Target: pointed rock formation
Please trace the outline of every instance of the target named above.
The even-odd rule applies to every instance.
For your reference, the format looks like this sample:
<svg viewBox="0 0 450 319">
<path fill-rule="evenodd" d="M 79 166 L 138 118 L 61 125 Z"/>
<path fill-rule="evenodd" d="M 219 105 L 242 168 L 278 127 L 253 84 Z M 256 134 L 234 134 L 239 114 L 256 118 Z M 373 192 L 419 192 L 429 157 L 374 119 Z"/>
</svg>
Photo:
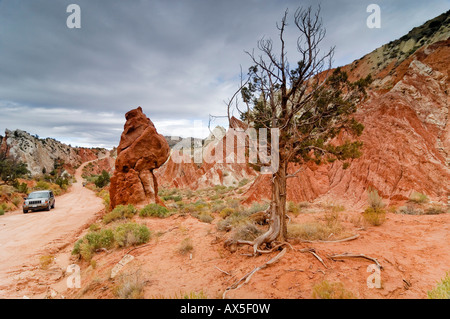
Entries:
<svg viewBox="0 0 450 319">
<path fill-rule="evenodd" d="M 116 206 L 122 204 L 132 204 L 136 205 L 154 202 L 161 203 L 158 194 L 157 180 L 152 172 L 165 163 L 170 154 L 170 148 L 164 136 L 159 134 L 151 120 L 142 112 L 142 107 L 130 111 L 125 115 L 126 121 L 119 145 L 117 149 L 117 158 L 115 164 L 115 172 L 111 179 L 110 192 L 110 205 L 112 209 Z"/>
</svg>

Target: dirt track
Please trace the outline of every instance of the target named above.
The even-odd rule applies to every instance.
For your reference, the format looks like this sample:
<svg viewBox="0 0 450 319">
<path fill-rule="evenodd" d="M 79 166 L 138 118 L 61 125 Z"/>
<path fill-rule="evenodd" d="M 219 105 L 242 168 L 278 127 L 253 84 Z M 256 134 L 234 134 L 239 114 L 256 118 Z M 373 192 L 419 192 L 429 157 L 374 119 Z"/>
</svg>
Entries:
<svg viewBox="0 0 450 319">
<path fill-rule="evenodd" d="M 45 211 L 23 214 L 21 210 L 16 211 L 0 216 L 0 298 L 8 298 L 3 287 L 8 286 L 14 280 L 12 275 L 16 274 L 20 268 L 26 265 L 35 264 L 42 252 L 48 250 L 48 248 L 63 245 L 84 225 L 95 216 L 95 214 L 103 208 L 102 199 L 98 198 L 93 192 L 83 187 L 81 174 L 83 167 L 88 163 L 84 163 L 75 173 L 77 183 L 73 184 L 69 192 L 56 198 L 56 207 L 49 212 Z"/>
</svg>

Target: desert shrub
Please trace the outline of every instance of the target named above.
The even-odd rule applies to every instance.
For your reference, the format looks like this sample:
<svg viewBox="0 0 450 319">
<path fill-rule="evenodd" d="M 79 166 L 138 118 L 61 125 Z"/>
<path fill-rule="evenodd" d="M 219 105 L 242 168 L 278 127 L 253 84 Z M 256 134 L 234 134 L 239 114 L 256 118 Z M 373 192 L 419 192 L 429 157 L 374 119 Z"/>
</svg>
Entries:
<svg viewBox="0 0 450 319">
<path fill-rule="evenodd" d="M 54 259 L 54 256 L 50 255 L 43 255 L 45 256 L 41 256 L 39 260 L 40 266 L 41 269 L 46 270 L 47 270 L 52 263 Z"/>
<path fill-rule="evenodd" d="M 346 237 L 350 235 L 345 229 L 342 225 L 340 221 L 334 217 L 329 217 L 328 220 L 326 216 L 326 223 L 315 222 L 311 222 L 299 224 L 295 223 L 290 223 L 287 227 L 287 231 L 288 237 L 297 239 L 314 241 L 319 240 L 325 240 L 338 239 Z"/>
<path fill-rule="evenodd" d="M 127 223 L 118 226 L 114 231 L 114 239 L 118 246 L 123 247 L 139 245 L 148 242 L 150 238 L 151 234 L 149 230 L 145 225 L 141 225 L 134 223 Z"/>
<path fill-rule="evenodd" d="M 423 204 L 429 201 L 428 197 L 424 194 L 414 191 L 413 191 L 410 196 L 409 199 L 410 202 L 413 202 L 419 204 Z"/>
<path fill-rule="evenodd" d="M 368 203 L 370 207 L 374 209 L 383 208 L 385 205 L 381 196 L 379 195 L 377 190 L 370 190 L 368 193 Z"/>
<path fill-rule="evenodd" d="M 22 199 L 19 197 L 15 197 L 12 199 L 12 203 L 17 207 L 19 207 L 20 203 L 21 205 Z"/>
<path fill-rule="evenodd" d="M 207 223 L 211 223 L 214 219 L 214 217 L 210 214 L 212 213 L 206 212 L 202 212 L 198 213 L 193 213 L 192 216 L 198 219 L 203 222 Z"/>
<path fill-rule="evenodd" d="M 313 286 L 312 297 L 315 299 L 356 299 L 353 293 L 345 289 L 342 283 L 339 282 L 331 283 L 325 280 Z"/>
<path fill-rule="evenodd" d="M 189 238 L 185 238 L 180 244 L 177 251 L 181 254 L 184 255 L 190 252 L 194 249 L 193 244 L 191 238 L 187 237 Z"/>
<path fill-rule="evenodd" d="M 227 207 L 223 209 L 222 209 L 219 214 L 220 217 L 224 218 L 224 219 L 228 217 L 237 211 L 234 210 L 236 209 L 234 209 Z"/>
<path fill-rule="evenodd" d="M 246 210 L 246 214 L 251 215 L 258 212 L 265 211 L 267 210 L 270 204 L 268 203 L 253 203 L 251 207 Z"/>
<path fill-rule="evenodd" d="M 396 212 L 400 214 L 413 215 L 434 215 L 443 214 L 449 212 L 443 206 L 436 204 L 434 204 L 430 206 L 425 208 L 420 204 L 409 203 L 409 204 L 399 207 L 399 208 Z"/>
<path fill-rule="evenodd" d="M 50 185 L 49 183 L 42 180 L 41 180 L 39 181 L 38 181 L 35 188 L 41 190 L 48 190 L 50 189 Z"/>
<path fill-rule="evenodd" d="M 219 200 L 217 201 L 216 201 L 212 204 L 211 211 L 214 213 L 220 213 L 223 209 L 227 208 L 223 201 Z"/>
<path fill-rule="evenodd" d="M 169 216 L 170 214 L 169 210 L 167 208 L 157 204 L 153 203 L 148 205 L 147 205 L 143 208 L 140 210 L 139 215 L 141 217 L 155 217 L 164 218 Z"/>
<path fill-rule="evenodd" d="M 431 290 L 427 292 L 428 299 L 450 299 L 450 272 L 448 272 L 444 278 L 439 282 L 437 283 L 436 287 Z"/>
<path fill-rule="evenodd" d="M 110 174 L 105 170 L 103 170 L 100 176 L 99 176 L 95 179 L 94 183 L 98 188 L 102 188 L 109 184 L 110 182 Z"/>
<path fill-rule="evenodd" d="M 24 194 L 28 194 L 28 187 L 26 183 L 18 183 L 16 186 L 17 191 L 20 193 Z"/>
<path fill-rule="evenodd" d="M 433 215 L 444 214 L 450 212 L 450 210 L 445 208 L 444 207 L 437 204 L 434 204 L 427 208 L 426 208 L 424 213 L 427 215 Z"/>
<path fill-rule="evenodd" d="M 242 187 L 249 183 L 249 180 L 245 178 L 243 180 L 239 181 L 238 186 L 238 187 Z"/>
<path fill-rule="evenodd" d="M 259 236 L 263 234 L 263 231 L 257 227 L 254 223 L 248 221 L 239 225 L 234 228 L 232 233 L 231 238 L 233 241 L 242 240 L 246 240 L 251 241 L 255 239 Z"/>
<path fill-rule="evenodd" d="M 124 205 L 119 205 L 114 208 L 111 212 L 103 216 L 103 221 L 106 225 L 107 224 L 113 221 L 120 219 L 132 218 L 137 212 L 137 209 L 132 205 L 130 204 L 126 206 Z"/>
<path fill-rule="evenodd" d="M 116 285 L 113 289 L 113 293 L 117 298 L 124 299 L 143 299 L 144 280 L 142 279 L 139 271 L 135 272 L 130 274 L 131 273 L 122 274 L 119 279 L 118 283 Z"/>
<path fill-rule="evenodd" d="M 108 229 L 98 231 L 94 231 L 87 234 L 81 239 L 76 242 L 72 251 L 72 255 L 81 255 L 83 260 L 90 261 L 96 250 L 102 248 L 109 249 L 114 246 L 114 235 L 112 230 Z"/>
<path fill-rule="evenodd" d="M 364 220 L 370 224 L 374 226 L 378 226 L 382 225 L 385 221 L 386 217 L 386 211 L 382 208 L 377 208 L 369 207 L 364 211 L 363 216 Z"/>
<path fill-rule="evenodd" d="M 0 216 L 4 215 L 5 213 L 4 209 L 0 207 Z"/>
</svg>

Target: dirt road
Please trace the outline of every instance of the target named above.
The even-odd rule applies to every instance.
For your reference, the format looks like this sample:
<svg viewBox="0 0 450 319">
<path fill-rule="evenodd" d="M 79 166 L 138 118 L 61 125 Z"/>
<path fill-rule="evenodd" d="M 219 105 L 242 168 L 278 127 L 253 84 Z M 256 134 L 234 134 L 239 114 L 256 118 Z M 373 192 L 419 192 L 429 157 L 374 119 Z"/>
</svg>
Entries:
<svg viewBox="0 0 450 319">
<path fill-rule="evenodd" d="M 77 182 L 72 185 L 69 192 L 56 198 L 56 203 L 55 208 L 50 211 L 41 211 L 27 214 L 23 214 L 21 210 L 5 214 L 4 216 L 0 216 L 0 297 L 9 297 L 2 294 L 2 287 L 8 286 L 13 279 L 13 275 L 18 273 L 22 267 L 32 264 L 36 264 L 43 253 L 53 247 L 64 245 L 76 232 L 99 212 L 103 207 L 102 199 L 98 198 L 92 191 L 83 187 L 81 174 L 83 167 L 89 162 L 86 162 L 78 169 L 75 174 Z"/>
</svg>

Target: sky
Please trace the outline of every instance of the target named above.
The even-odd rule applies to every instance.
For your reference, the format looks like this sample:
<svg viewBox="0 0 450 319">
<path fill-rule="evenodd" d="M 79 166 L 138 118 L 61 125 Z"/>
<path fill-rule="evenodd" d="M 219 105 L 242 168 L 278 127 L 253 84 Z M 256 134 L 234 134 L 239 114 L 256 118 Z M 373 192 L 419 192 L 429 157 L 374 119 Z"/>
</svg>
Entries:
<svg viewBox="0 0 450 319">
<path fill-rule="evenodd" d="M 335 45 L 334 67 L 350 63 L 384 44 L 401 37 L 413 28 L 450 9 L 450 0 L 324 0 L 320 1 L 268 0 L 68 0 L 0 0 L 0 136 L 7 129 L 20 129 L 41 137 L 51 137 L 73 146 L 98 147 L 111 148 L 118 145 L 125 121 L 124 113 L 141 105 L 144 112 L 154 123 L 159 133 L 166 135 L 207 137 L 209 116 L 226 116 L 226 102 L 238 88 L 241 67 L 245 72 L 252 63 L 245 52 L 255 49 L 260 38 L 277 40 L 278 32 L 276 25 L 288 8 L 290 19 L 297 8 L 311 5 L 314 10 L 320 2 L 323 25 L 327 33 L 322 45 L 324 51 Z M 368 28 L 366 21 L 370 14 L 366 9 L 372 3 L 379 5 L 381 14 L 381 28 Z M 66 22 L 71 13 L 66 10 L 70 4 L 78 4 L 81 10 L 81 28 L 68 28 Z M 286 33 L 290 61 L 296 61 L 295 43 L 298 35 L 291 22 Z M 211 125 L 225 125 L 224 118 L 215 118 Z"/>
</svg>

